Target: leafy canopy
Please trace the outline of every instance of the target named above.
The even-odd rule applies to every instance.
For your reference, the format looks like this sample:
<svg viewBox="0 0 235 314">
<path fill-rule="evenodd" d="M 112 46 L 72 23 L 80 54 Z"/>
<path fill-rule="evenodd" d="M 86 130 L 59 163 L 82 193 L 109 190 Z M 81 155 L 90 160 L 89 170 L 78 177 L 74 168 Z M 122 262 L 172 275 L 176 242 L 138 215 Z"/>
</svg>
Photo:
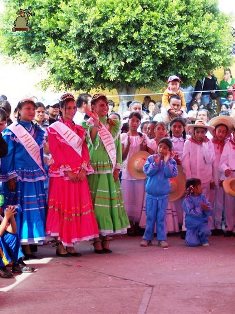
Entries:
<svg viewBox="0 0 235 314">
<path fill-rule="evenodd" d="M 30 32 L 11 32 L 19 5 L 17 0 L 5 0 L 6 8 L 2 21 L 0 36 L 2 51 L 18 60 L 30 62 L 36 64 L 46 64 L 49 75 L 48 84 L 52 83 L 58 88 L 71 88 L 77 90 L 89 90 L 93 88 L 116 88 L 133 87 L 137 88 L 154 86 L 159 80 L 165 80 L 168 75 L 175 74 L 181 75 L 187 81 L 200 77 L 207 71 L 223 65 L 229 64 L 231 51 L 231 26 L 228 17 L 219 11 L 216 0 L 87 0 L 23 0 L 23 10 L 30 7 L 34 15 L 29 19 Z"/>
</svg>

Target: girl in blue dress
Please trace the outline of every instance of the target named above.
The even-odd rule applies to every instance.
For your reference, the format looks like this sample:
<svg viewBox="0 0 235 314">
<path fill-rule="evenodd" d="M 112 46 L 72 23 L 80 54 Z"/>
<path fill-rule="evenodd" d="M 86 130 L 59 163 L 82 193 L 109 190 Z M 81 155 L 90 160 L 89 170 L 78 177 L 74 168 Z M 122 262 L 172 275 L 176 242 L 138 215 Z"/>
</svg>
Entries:
<svg viewBox="0 0 235 314">
<path fill-rule="evenodd" d="M 211 206 L 203 193 L 202 195 L 202 189 L 201 180 L 197 178 L 189 178 L 186 183 L 186 189 L 187 193 L 183 202 L 183 206 L 185 213 L 185 223 L 187 231 L 186 232 L 186 236 L 185 241 L 188 246 L 209 246 L 208 238 L 211 233 L 208 224 L 208 218 L 212 212 Z"/>
<path fill-rule="evenodd" d="M 3 137 L 8 145 L 8 154 L 2 159 L 1 172 L 5 197 L 5 205 L 16 205 L 17 211 L 16 220 L 18 233 L 26 258 L 33 258 L 29 244 L 41 244 L 45 238 L 45 200 L 44 181 L 46 177 L 43 165 L 43 155 L 44 131 L 32 122 L 35 115 L 35 104 L 33 100 L 29 99 L 24 99 L 18 103 L 18 119 L 3 131 Z"/>
</svg>

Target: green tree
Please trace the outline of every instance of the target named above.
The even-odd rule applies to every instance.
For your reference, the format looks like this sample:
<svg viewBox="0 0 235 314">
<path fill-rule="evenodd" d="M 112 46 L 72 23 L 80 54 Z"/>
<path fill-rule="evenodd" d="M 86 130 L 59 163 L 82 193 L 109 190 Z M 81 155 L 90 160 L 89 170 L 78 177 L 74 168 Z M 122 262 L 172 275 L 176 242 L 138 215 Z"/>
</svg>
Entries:
<svg viewBox="0 0 235 314">
<path fill-rule="evenodd" d="M 161 80 L 165 80 L 170 74 L 177 74 L 183 77 L 185 82 L 201 77 L 208 71 L 217 67 L 229 64 L 231 52 L 231 26 L 229 18 L 219 11 L 217 0 L 87 0 L 24 0 L 22 9 L 31 7 L 33 14 L 29 22 L 31 28 L 30 32 L 11 32 L 19 8 L 17 0 L 5 1 L 6 9 L 3 16 L 0 36 L 2 52 L 22 61 L 32 62 L 36 64 L 46 64 L 49 75 L 47 83 L 51 83 L 58 88 L 65 88 L 88 91 L 92 88 L 116 88 L 119 93 L 127 93 L 141 87 L 154 87 Z"/>
</svg>

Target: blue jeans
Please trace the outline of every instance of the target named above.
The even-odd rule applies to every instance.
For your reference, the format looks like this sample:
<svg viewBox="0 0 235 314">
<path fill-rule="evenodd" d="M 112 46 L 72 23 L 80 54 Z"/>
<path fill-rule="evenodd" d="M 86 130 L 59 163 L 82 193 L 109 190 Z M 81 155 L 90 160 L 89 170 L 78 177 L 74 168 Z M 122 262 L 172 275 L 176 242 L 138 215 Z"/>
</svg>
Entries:
<svg viewBox="0 0 235 314">
<path fill-rule="evenodd" d="M 145 232 L 143 238 L 144 239 L 148 241 L 153 239 L 154 235 L 154 229 L 156 223 L 157 236 L 157 240 L 160 241 L 166 240 L 166 226 L 165 222 L 166 212 L 168 201 L 168 195 L 159 197 L 155 197 L 147 194 L 146 197 L 146 216 L 147 216 Z"/>
</svg>

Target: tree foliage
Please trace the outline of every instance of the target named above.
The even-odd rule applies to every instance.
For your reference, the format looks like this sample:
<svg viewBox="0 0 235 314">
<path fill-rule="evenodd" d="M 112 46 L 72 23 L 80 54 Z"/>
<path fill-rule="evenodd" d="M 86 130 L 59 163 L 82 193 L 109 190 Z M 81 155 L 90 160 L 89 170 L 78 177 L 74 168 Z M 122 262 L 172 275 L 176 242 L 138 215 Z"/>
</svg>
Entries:
<svg viewBox="0 0 235 314">
<path fill-rule="evenodd" d="M 231 48 L 231 26 L 228 17 L 219 11 L 216 0 L 84 0 L 24 0 L 22 9 L 30 7 L 34 14 L 30 19 L 31 30 L 27 32 L 11 32 L 18 8 L 18 0 L 5 0 L 6 8 L 2 21 L 0 37 L 2 51 L 7 54 L 21 61 L 33 62 L 35 64 L 46 64 L 49 75 L 48 83 L 52 83 L 59 88 L 71 88 L 77 90 L 89 90 L 93 88 L 115 88 L 119 90 L 132 87 L 136 88 L 153 86 L 160 80 L 165 80 L 168 75 L 175 74 L 181 75 L 185 81 L 201 77 L 207 71 L 229 63 Z"/>
</svg>

